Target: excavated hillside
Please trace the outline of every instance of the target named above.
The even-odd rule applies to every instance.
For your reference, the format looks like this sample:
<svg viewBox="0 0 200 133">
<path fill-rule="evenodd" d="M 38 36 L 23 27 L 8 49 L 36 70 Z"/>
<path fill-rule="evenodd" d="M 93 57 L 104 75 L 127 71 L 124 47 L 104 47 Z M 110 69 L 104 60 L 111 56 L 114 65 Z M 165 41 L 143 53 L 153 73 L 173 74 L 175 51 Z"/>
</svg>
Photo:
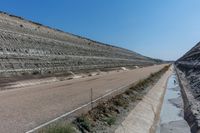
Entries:
<svg viewBox="0 0 200 133">
<path fill-rule="evenodd" d="M 200 100 L 199 98 L 200 94 L 200 88 L 199 90 L 200 86 L 200 43 L 199 43 L 195 46 L 182 57 L 177 61 L 177 64 L 178 68 L 184 72 L 186 76 L 187 80 L 188 80 L 191 87 L 191 91 L 195 98 L 199 99 Z"/>
<path fill-rule="evenodd" d="M 131 66 L 135 65 L 140 66 L 152 65 L 158 63 L 159 61 L 141 55 L 132 51 L 102 43 L 78 36 L 60 31 L 37 23 L 25 20 L 23 18 L 10 15 L 6 13 L 1 12 L 0 15 L 0 69 L 1 75 L 15 74 L 34 73 L 57 73 L 65 71 L 71 71 L 91 69 L 109 68 L 127 66 Z"/>
<path fill-rule="evenodd" d="M 192 132 L 193 133 L 200 132 L 200 43 L 199 43 L 195 46 L 182 57 L 178 60 L 177 60 L 175 64 L 178 69 L 177 70 L 182 88 L 182 95 L 184 99 L 185 117 L 185 118 L 188 122 L 191 128 Z"/>
</svg>

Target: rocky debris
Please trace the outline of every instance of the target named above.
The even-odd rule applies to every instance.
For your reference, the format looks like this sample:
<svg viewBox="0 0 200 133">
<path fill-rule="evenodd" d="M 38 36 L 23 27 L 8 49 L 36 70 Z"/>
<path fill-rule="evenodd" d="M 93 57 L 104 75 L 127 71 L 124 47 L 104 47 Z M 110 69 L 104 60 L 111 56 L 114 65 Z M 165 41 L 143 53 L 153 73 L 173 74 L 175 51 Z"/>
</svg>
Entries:
<svg viewBox="0 0 200 133">
<path fill-rule="evenodd" d="M 135 65 L 140 66 L 152 65 L 161 62 L 158 60 L 152 59 L 141 55 L 132 51 L 102 43 L 98 42 L 85 38 L 58 30 L 47 27 L 37 23 L 28 21 L 16 16 L 10 15 L 6 13 L 0 13 L 0 74 L 6 76 L 10 74 L 15 75 L 23 75 L 28 73 L 33 75 L 44 74 L 61 73 L 65 71 L 70 71 L 85 70 L 105 68 L 119 67 L 123 67 Z"/>
<path fill-rule="evenodd" d="M 178 69 L 177 72 L 178 72 L 180 81 L 182 85 L 182 89 L 184 101 L 185 114 L 185 118 L 188 122 L 190 125 L 192 132 L 195 132 L 200 131 L 200 87 L 200 43 L 199 43 L 195 46 L 182 57 L 174 63 Z"/>
<path fill-rule="evenodd" d="M 184 73 L 186 77 L 189 84 L 190 84 L 191 90 L 190 90 L 193 94 L 193 95 L 195 98 L 200 100 L 199 98 L 200 94 L 200 77 L 199 79 L 200 75 L 200 43 L 199 43 L 194 47 L 182 57 L 177 61 L 176 62 L 177 67 Z"/>
</svg>

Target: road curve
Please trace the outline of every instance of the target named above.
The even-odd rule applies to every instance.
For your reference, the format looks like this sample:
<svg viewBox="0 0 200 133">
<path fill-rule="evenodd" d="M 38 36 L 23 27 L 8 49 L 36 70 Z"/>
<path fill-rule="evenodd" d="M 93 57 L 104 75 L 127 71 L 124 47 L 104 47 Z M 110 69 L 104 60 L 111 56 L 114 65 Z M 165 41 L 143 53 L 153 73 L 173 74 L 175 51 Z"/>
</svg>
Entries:
<svg viewBox="0 0 200 133">
<path fill-rule="evenodd" d="M 3 91 L 0 92 L 0 133 L 20 133 L 25 132 L 31 130 L 31 129 L 51 120 L 84 104 L 90 102 L 90 89 L 93 87 L 94 99 L 105 94 L 109 91 L 138 81 L 147 77 L 151 74 L 159 70 L 165 66 L 163 65 L 157 65 L 138 69 L 111 73 L 103 75 L 98 75 L 86 78 L 53 82 L 47 84 L 43 84 L 26 87 Z"/>
</svg>

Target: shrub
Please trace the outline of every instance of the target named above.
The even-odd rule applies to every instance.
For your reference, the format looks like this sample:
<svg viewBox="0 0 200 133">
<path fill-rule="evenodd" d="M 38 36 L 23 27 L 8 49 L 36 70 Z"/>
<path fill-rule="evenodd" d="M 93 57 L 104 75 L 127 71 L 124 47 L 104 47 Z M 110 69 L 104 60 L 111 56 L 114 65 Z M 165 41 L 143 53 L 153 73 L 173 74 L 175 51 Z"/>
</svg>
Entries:
<svg viewBox="0 0 200 133">
<path fill-rule="evenodd" d="M 109 126 L 114 125 L 116 121 L 116 117 L 112 116 L 105 118 L 104 120 Z"/>
<path fill-rule="evenodd" d="M 88 120 L 87 116 L 82 115 L 82 116 L 77 118 L 76 122 L 77 122 L 80 129 L 84 129 L 90 132 L 91 130 L 91 123 L 89 119 Z"/>
</svg>

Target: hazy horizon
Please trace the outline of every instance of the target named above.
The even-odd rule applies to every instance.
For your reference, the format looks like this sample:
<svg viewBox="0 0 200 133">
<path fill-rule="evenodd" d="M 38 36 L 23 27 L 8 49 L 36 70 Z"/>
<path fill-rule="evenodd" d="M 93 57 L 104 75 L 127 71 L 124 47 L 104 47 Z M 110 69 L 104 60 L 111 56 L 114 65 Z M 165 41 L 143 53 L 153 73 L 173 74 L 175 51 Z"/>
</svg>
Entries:
<svg viewBox="0 0 200 133">
<path fill-rule="evenodd" d="M 36 0 L 25 1 L 25 0 L 9 2 L 5 1 L 1 2 L 0 6 L 0 10 L 33 21 L 74 34 L 89 38 L 90 39 L 128 49 L 149 57 L 167 60 L 175 60 L 179 58 L 200 41 L 199 37 L 200 33 L 200 26 L 197 24 L 200 23 L 200 18 L 198 18 L 198 13 L 200 10 L 198 7 L 200 1 L 196 0 L 192 1 L 182 0 L 174 0 L 164 1 L 154 0 L 153 2 L 142 0 L 128 0 L 124 1 L 120 0 L 116 1 L 112 0 L 108 1 L 104 0 L 99 1 L 95 0 L 89 0 L 85 1 L 77 0 L 60 0 L 59 2 L 53 1 L 48 1 L 48 2 Z"/>
</svg>

